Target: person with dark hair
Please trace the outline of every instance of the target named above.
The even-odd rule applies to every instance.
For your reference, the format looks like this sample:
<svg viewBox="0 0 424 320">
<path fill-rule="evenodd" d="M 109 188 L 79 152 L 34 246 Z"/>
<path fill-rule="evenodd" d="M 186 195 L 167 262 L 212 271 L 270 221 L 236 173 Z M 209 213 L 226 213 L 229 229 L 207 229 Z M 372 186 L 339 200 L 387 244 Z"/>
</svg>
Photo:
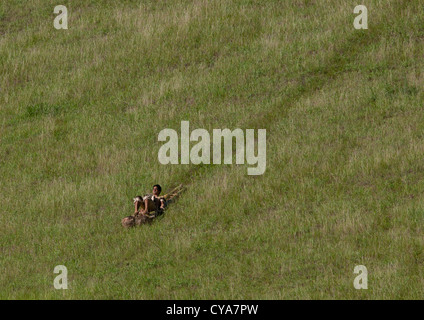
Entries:
<svg viewBox="0 0 424 320">
<path fill-rule="evenodd" d="M 138 196 L 134 199 L 135 211 L 135 215 L 140 214 L 146 215 L 155 210 L 155 217 L 163 213 L 165 206 L 165 200 L 163 197 L 159 197 L 162 189 L 160 185 L 156 183 L 153 187 L 152 193 L 142 196 Z"/>
<path fill-rule="evenodd" d="M 157 189 L 158 195 L 161 193 L 162 189 L 160 185 L 159 184 L 155 184 L 153 187 L 153 191 L 155 191 L 155 187 Z"/>
<path fill-rule="evenodd" d="M 164 213 L 165 208 L 167 208 L 169 204 L 175 201 L 184 189 L 183 185 L 181 184 L 171 190 L 166 194 L 160 197 L 160 194 L 162 189 L 160 185 L 154 185 L 153 190 L 151 194 L 147 194 L 143 196 L 138 196 L 132 200 L 134 200 L 135 208 L 135 212 L 133 215 L 125 217 L 121 220 L 122 227 L 128 228 L 144 224 L 150 224 L 158 216 Z M 151 212 L 156 212 L 152 215 L 148 214 Z"/>
</svg>

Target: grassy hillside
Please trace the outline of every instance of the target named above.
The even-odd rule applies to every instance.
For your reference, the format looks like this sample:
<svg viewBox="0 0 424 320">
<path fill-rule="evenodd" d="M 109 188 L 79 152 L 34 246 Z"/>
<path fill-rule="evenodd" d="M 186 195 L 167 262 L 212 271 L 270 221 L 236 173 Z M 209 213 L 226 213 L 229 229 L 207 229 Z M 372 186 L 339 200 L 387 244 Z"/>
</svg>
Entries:
<svg viewBox="0 0 424 320">
<path fill-rule="evenodd" d="M 424 14 L 422 1 L 394 0 L 376 1 L 308 0 L 283 1 L 261 0 L 213 1 L 103 0 L 44 1 L 2 0 L 0 4 L 0 244 L 0 298 L 59 299 L 195 299 L 423 298 L 424 156 L 424 93 Z M 179 130 L 181 120 L 189 120 L 191 128 L 267 129 L 267 170 L 263 176 L 247 176 L 247 165 L 161 165 L 156 157 L 160 146 L 156 135 L 164 128 Z M 155 224 L 125 231 L 120 224 L 121 218 L 133 212 L 132 197 L 150 190 L 152 185 L 159 182 L 166 190 L 182 182 L 188 186 L 185 194 Z M 61 3 L 69 8 L 69 30 L 54 30 L 54 7 Z M 368 6 L 369 30 L 355 30 L 353 8 L 360 3 Z M 354 267 L 361 264 L 369 269 L 368 291 L 353 289 Z M 65 265 L 69 273 L 69 290 L 54 290 L 54 266 Z"/>
</svg>

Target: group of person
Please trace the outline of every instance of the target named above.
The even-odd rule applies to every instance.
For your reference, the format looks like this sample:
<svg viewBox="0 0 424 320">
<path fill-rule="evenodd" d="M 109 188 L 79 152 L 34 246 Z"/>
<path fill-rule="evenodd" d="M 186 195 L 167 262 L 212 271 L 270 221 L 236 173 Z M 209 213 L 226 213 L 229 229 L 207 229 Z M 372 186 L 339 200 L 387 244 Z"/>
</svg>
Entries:
<svg viewBox="0 0 424 320">
<path fill-rule="evenodd" d="M 144 196 L 138 196 L 133 199 L 135 210 L 134 214 L 130 216 L 125 217 L 122 221 L 122 225 L 125 227 L 130 227 L 142 224 L 149 223 L 155 218 L 163 213 L 166 207 L 167 203 L 166 198 L 159 196 L 162 190 L 161 185 L 157 184 L 153 186 L 152 193 L 145 194 Z"/>
</svg>

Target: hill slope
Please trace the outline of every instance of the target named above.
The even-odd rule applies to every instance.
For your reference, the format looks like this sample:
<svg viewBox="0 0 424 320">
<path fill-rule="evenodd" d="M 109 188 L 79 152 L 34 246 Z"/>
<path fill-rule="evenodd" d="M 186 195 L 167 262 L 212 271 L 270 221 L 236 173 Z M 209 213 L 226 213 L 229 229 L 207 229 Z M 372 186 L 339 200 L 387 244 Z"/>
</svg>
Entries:
<svg viewBox="0 0 424 320">
<path fill-rule="evenodd" d="M 1 258 L 0 298 L 88 299 L 93 298 L 161 299 L 214 298 L 230 299 L 331 298 L 423 298 L 423 212 L 424 126 L 422 109 L 424 80 L 423 69 L 424 14 L 418 1 L 365 1 L 369 14 L 369 30 L 354 30 L 354 1 L 264 1 L 254 0 L 220 1 L 125 1 L 112 5 L 109 1 L 77 0 L 65 4 L 69 11 L 69 31 L 53 29 L 54 1 L 4 1 L 0 5 L 0 171 L 1 181 L 0 250 Z M 159 131 L 167 127 L 178 131 L 182 120 L 189 120 L 191 128 L 267 129 L 267 170 L 263 176 L 247 176 L 247 165 L 162 165 L 157 161 Z M 148 227 L 123 230 L 119 219 L 133 212 L 132 197 L 148 190 L 157 182 L 167 190 L 181 182 L 187 185 L 186 192 L 161 220 Z M 369 290 L 353 289 L 354 266 L 363 264 L 369 269 Z M 69 273 L 69 291 L 53 289 L 54 266 L 65 265 Z"/>
</svg>

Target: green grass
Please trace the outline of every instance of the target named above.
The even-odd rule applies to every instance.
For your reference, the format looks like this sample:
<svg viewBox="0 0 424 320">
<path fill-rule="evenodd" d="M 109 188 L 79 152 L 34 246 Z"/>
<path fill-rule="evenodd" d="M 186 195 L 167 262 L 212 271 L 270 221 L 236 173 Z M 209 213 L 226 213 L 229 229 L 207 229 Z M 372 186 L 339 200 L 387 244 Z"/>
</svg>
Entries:
<svg viewBox="0 0 424 320">
<path fill-rule="evenodd" d="M 424 291 L 424 241 L 422 237 L 424 222 L 424 117 L 422 111 L 424 96 L 424 12 L 418 2 L 404 0 L 364 1 L 369 13 L 369 30 L 353 29 L 355 1 L 327 0 L 266 1 L 252 0 L 222 1 L 108 1 L 80 0 L 62 2 L 69 10 L 69 31 L 53 29 L 55 1 L 3 1 L 0 5 L 0 183 L 2 213 L 0 219 L 0 299 L 422 299 Z M 161 165 L 156 157 L 161 144 L 156 137 L 164 127 L 178 130 L 182 120 L 189 120 L 191 128 L 267 129 L 267 170 L 263 176 L 247 176 L 247 165 Z M 158 182 L 167 190 L 182 182 L 188 186 L 182 198 L 155 224 L 124 231 L 120 219 L 133 212 L 132 196 L 148 191 Z M 368 290 L 354 290 L 354 266 L 362 264 L 369 268 Z M 54 290 L 54 266 L 65 265 L 69 273 L 69 290 Z"/>
</svg>

